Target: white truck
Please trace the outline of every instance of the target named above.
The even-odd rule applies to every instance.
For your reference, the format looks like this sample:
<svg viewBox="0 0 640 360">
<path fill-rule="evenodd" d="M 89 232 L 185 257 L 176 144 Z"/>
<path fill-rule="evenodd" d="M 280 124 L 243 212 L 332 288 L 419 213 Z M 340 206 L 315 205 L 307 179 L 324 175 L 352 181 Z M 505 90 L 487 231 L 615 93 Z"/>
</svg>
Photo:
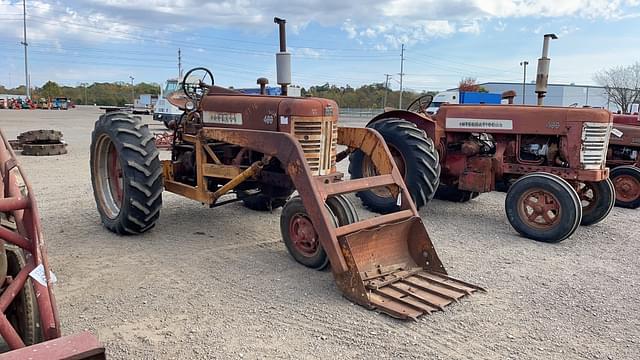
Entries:
<svg viewBox="0 0 640 360">
<path fill-rule="evenodd" d="M 183 111 L 172 105 L 165 98 L 170 94 L 178 90 L 179 90 L 179 81 L 176 79 L 168 79 L 161 90 L 160 96 L 156 102 L 153 114 L 153 119 L 158 121 L 162 121 L 166 127 L 170 121 L 174 120 L 178 121 L 183 112 Z"/>
</svg>

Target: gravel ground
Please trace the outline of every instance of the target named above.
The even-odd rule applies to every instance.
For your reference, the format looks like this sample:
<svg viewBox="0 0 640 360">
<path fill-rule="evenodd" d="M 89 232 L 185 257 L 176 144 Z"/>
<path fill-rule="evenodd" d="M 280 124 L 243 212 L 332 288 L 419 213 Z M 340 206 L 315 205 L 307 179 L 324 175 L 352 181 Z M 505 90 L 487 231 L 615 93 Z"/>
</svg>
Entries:
<svg viewBox="0 0 640 360">
<path fill-rule="evenodd" d="M 52 266 L 59 280 L 56 291 L 64 335 L 89 329 L 105 344 L 110 359 L 324 358 L 539 359 L 640 359 L 640 288 L 638 211 L 616 208 L 604 222 L 590 227 L 581 227 L 571 238 L 559 244 L 541 244 L 518 236 L 508 223 L 503 211 L 504 193 L 487 193 L 466 204 L 435 201 L 420 213 L 443 263 L 452 276 L 483 286 L 488 292 L 475 295 L 441 312 L 405 323 L 349 303 L 337 290 L 330 272 L 309 271 L 292 260 L 282 243 L 279 231 L 279 209 L 267 214 L 251 211 L 236 203 L 210 210 L 198 203 L 165 192 L 163 209 L 156 229 L 137 237 L 118 237 L 101 226 L 91 190 L 88 153 L 91 129 L 99 111 L 93 108 L 64 111 L 0 111 L 0 125 L 10 139 L 27 130 L 46 128 L 62 130 L 69 145 L 69 155 L 50 157 L 19 156 L 36 190 Z M 365 120 L 347 119 L 346 124 L 362 124 Z"/>
</svg>

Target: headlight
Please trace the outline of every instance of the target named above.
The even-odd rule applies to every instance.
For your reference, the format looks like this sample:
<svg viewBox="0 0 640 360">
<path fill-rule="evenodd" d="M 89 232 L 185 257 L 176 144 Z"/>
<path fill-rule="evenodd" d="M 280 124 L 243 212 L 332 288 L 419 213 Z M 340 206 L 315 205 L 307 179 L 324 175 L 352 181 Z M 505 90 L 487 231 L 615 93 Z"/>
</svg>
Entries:
<svg viewBox="0 0 640 360">
<path fill-rule="evenodd" d="M 187 101 L 185 105 L 186 110 L 191 111 L 195 109 L 195 104 L 191 101 Z"/>
</svg>

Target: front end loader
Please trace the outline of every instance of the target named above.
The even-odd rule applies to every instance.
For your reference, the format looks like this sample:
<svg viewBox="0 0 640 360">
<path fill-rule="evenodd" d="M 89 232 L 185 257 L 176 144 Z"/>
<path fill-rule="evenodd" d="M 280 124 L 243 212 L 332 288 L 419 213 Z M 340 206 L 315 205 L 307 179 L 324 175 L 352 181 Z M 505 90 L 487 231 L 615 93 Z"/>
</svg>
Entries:
<svg viewBox="0 0 640 360">
<path fill-rule="evenodd" d="M 160 161 L 154 139 L 147 126 L 138 119 L 123 113 L 106 113 L 99 118 L 92 135 L 91 156 L 92 181 L 98 210 L 105 227 L 118 234 L 132 235 L 151 230 L 158 219 L 164 190 L 190 198 L 211 207 L 237 201 L 254 210 L 269 210 L 282 207 L 280 227 L 285 246 L 296 261 L 309 268 L 320 269 L 330 266 L 338 287 L 346 297 L 356 303 L 401 319 L 410 319 L 438 310 L 482 288 L 449 277 L 436 252 L 399 171 L 382 137 L 374 130 L 362 128 L 340 128 L 337 123 L 339 110 L 335 102 L 317 98 L 296 98 L 281 96 L 247 95 L 213 85 L 213 75 L 206 69 L 198 68 L 186 73 L 181 92 L 174 93 L 168 100 L 185 111 L 180 120 L 169 123 L 173 133 L 170 159 Z M 384 188 L 394 196 L 398 211 L 380 216 L 361 220 L 346 194 L 373 188 Z M 368 155 L 379 171 L 376 175 L 347 181 L 335 166 L 356 150 Z M 338 145 L 344 145 L 345 151 L 337 152 Z"/>
<path fill-rule="evenodd" d="M 105 359 L 104 349 L 89 332 L 62 337 L 53 291 L 53 279 L 49 264 L 44 240 L 40 225 L 40 217 L 32 188 L 7 139 L 0 129 L 0 305 L 3 315 L 0 319 L 0 335 L 3 341 L 0 347 L 0 359 L 32 359 L 36 360 L 89 359 Z"/>
</svg>

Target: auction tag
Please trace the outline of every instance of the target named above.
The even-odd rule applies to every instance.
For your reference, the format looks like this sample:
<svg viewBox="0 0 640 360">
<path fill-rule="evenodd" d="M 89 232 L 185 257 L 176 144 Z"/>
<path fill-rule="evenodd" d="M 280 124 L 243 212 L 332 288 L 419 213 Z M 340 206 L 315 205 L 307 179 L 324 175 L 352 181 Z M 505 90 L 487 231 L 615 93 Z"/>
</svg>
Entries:
<svg viewBox="0 0 640 360">
<path fill-rule="evenodd" d="M 402 202 L 402 197 L 401 199 L 402 194 L 400 193 L 399 192 L 396 203 L 397 206 L 401 206 Z"/>
<path fill-rule="evenodd" d="M 619 138 L 623 136 L 623 132 L 615 128 L 612 128 L 611 133 L 617 137 Z"/>
<path fill-rule="evenodd" d="M 42 285 L 46 287 L 47 287 L 47 284 L 44 269 L 44 265 L 40 264 L 29 273 L 29 276 Z M 52 282 L 53 283 L 57 282 L 57 278 L 54 273 L 50 271 L 50 275 Z"/>
</svg>

